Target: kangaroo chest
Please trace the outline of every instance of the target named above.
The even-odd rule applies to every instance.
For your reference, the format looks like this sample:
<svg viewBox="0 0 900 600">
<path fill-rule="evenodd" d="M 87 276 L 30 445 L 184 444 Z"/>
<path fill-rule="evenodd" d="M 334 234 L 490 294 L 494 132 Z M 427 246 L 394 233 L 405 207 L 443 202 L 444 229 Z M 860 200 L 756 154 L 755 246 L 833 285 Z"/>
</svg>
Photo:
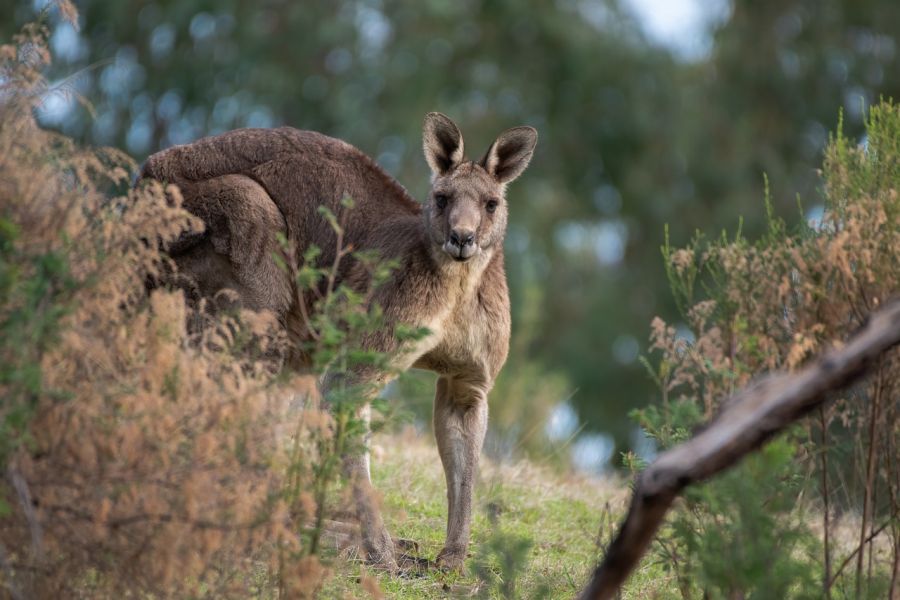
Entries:
<svg viewBox="0 0 900 600">
<path fill-rule="evenodd" d="M 507 352 L 509 315 L 492 309 L 491 302 L 485 302 L 483 285 L 467 288 L 461 287 L 456 295 L 449 294 L 443 305 L 423 326 L 429 330 L 430 334 L 418 342 L 410 354 L 411 366 L 436 371 L 443 374 L 458 374 L 467 373 L 492 378 L 498 359 L 501 363 Z"/>
</svg>

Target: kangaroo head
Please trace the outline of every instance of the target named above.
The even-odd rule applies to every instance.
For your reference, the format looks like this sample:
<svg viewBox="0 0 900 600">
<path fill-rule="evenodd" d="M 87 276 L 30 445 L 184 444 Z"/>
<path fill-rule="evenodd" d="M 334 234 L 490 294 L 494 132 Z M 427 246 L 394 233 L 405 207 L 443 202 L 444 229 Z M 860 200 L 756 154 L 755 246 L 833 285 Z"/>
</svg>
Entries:
<svg viewBox="0 0 900 600">
<path fill-rule="evenodd" d="M 532 156 L 537 140 L 537 131 L 530 127 L 518 127 L 507 130 L 494 141 L 480 160 L 471 162 L 465 158 L 463 139 L 458 127 L 444 114 L 430 113 L 425 117 L 423 136 L 424 153 L 432 172 L 432 188 L 425 205 L 426 227 L 432 243 L 455 261 L 466 261 L 482 253 L 489 253 L 502 244 L 506 229 L 508 212 L 505 196 L 506 185 L 518 177 L 526 168 Z"/>
</svg>

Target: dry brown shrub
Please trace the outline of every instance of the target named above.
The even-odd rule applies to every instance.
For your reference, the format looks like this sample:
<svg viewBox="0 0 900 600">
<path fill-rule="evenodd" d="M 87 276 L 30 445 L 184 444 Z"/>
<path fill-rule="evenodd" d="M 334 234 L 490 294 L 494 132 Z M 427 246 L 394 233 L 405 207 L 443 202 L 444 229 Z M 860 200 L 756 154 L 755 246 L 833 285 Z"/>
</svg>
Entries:
<svg viewBox="0 0 900 600">
<path fill-rule="evenodd" d="M 900 291 L 900 197 L 900 106 L 887 102 L 871 108 L 864 147 L 837 134 L 828 146 L 823 170 L 824 212 L 820 222 L 791 231 L 769 211 L 769 230 L 759 241 L 751 242 L 739 234 L 733 239 L 698 240 L 685 250 L 666 249 L 667 269 L 693 340 L 677 334 L 676 328 L 657 319 L 652 323 L 650 341 L 661 358 L 657 376 L 666 402 L 675 398 L 700 400 L 707 420 L 724 400 L 758 374 L 778 369 L 793 370 L 858 329 L 873 310 Z M 900 420 L 900 357 L 895 350 L 880 360 L 871 379 L 834 402 L 807 423 L 808 441 L 801 446 L 802 470 L 815 476 L 812 493 L 823 512 L 824 576 L 826 594 L 839 576 L 840 560 L 852 550 L 842 574 L 856 572 L 856 591 L 873 576 L 873 567 L 887 568 L 893 592 L 900 595 Z M 837 553 L 834 546 L 837 515 L 848 509 L 861 515 L 855 543 Z M 704 281 L 708 294 L 702 302 L 694 302 L 693 293 L 697 281 Z M 880 542 L 891 548 L 888 556 L 879 557 L 876 546 Z"/>
<path fill-rule="evenodd" d="M 31 338 L 0 343 L 0 359 L 15 375 L 32 362 L 40 366 L 40 384 L 30 389 L 0 378 L 0 420 L 26 407 L 30 418 L 22 430 L 0 429 L 8 455 L 2 456 L 6 473 L 0 485 L 0 583 L 13 597 L 117 596 L 127 594 L 170 596 L 244 597 L 277 586 L 284 597 L 310 596 L 326 574 L 315 556 L 305 556 L 293 525 L 317 510 L 305 488 L 305 470 L 288 467 L 314 458 L 315 440 L 328 432 L 328 418 L 312 409 L 297 412 L 297 404 L 316 395 L 314 379 L 277 380 L 284 341 L 278 325 L 266 314 L 209 315 L 202 305 L 189 307 L 180 291 L 147 290 L 146 282 L 172 269 L 159 246 L 203 225 L 181 208 L 177 191 L 155 185 L 114 195 L 126 187 L 135 164 L 118 150 L 81 148 L 63 136 L 39 128 L 33 111 L 48 90 L 40 71 L 49 61 L 44 30 L 32 25 L 12 44 L 0 49 L 0 220 L 17 235 L 1 239 L 23 286 L 45 276 L 31 257 L 55 256 L 64 264 L 66 286 L 53 292 L 54 278 L 37 306 L 58 306 L 58 331 L 36 346 Z M 9 293 L 0 309 L 0 323 L 10 322 L 26 304 L 27 296 Z"/>
</svg>

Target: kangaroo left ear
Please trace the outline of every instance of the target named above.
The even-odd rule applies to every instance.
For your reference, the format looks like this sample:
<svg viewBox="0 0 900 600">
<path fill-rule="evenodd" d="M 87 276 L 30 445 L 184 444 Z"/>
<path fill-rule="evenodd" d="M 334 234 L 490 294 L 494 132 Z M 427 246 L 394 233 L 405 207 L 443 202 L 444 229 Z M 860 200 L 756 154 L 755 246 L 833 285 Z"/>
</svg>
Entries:
<svg viewBox="0 0 900 600">
<path fill-rule="evenodd" d="M 464 144 L 462 136 L 457 126 L 449 117 L 440 113 L 433 112 L 426 115 L 423 127 L 423 145 L 425 157 L 434 175 L 444 175 L 462 162 L 464 155 Z"/>
<path fill-rule="evenodd" d="M 516 179 L 525 169 L 530 161 L 537 143 L 538 133 L 534 128 L 526 126 L 511 128 L 504 132 L 495 140 L 479 163 L 489 173 L 500 183 L 508 183 Z"/>
</svg>

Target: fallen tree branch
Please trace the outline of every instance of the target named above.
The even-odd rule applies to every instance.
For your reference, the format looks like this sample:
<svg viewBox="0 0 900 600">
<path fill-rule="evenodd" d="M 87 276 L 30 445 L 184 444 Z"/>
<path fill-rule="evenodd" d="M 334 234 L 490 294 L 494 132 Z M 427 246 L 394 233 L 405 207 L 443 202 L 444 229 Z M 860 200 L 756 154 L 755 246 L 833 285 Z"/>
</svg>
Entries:
<svg viewBox="0 0 900 600">
<path fill-rule="evenodd" d="M 871 315 L 868 323 L 843 346 L 826 353 L 798 372 L 774 374 L 757 380 L 726 402 L 723 409 L 706 428 L 687 441 L 663 453 L 638 476 L 629 511 L 616 536 L 580 597 L 584 600 L 599 600 L 612 598 L 646 551 L 674 500 L 687 485 L 706 479 L 735 465 L 740 459 L 760 447 L 763 443 L 824 402 L 828 393 L 845 387 L 865 375 L 873 361 L 900 342 L 900 301 L 893 301 Z"/>
</svg>

